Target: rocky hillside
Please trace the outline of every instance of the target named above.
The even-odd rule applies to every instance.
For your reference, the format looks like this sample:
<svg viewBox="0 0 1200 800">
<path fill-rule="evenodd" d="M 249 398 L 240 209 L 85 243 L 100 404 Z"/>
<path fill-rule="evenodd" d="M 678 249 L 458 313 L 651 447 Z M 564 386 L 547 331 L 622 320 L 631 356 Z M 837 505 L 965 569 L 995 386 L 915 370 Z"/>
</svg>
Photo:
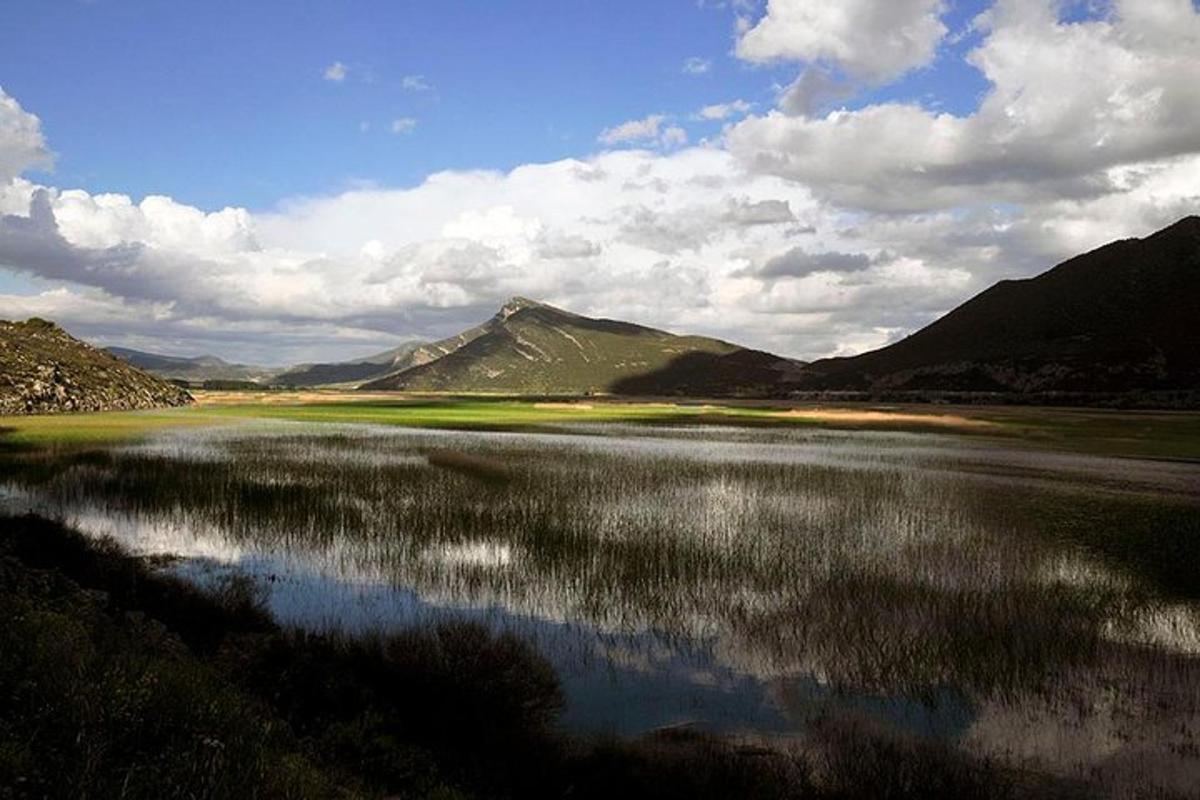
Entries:
<svg viewBox="0 0 1200 800">
<path fill-rule="evenodd" d="M 0 414 L 25 414 L 148 408 L 186 405 L 193 400 L 187 392 L 161 379 L 148 374 L 103 351 L 76 339 L 52 323 L 35 318 L 24 322 L 0 321 Z"/>
<path fill-rule="evenodd" d="M 394 389 L 416 391 L 558 394 L 607 393 L 629 395 L 697 395 L 728 396 L 777 392 L 801 366 L 794 361 L 715 339 L 696 336 L 681 336 L 631 323 L 585 317 L 517 296 L 508 301 L 490 320 L 459 335 L 418 349 L 411 358 L 424 360 L 361 387 L 369 390 Z"/>
</svg>

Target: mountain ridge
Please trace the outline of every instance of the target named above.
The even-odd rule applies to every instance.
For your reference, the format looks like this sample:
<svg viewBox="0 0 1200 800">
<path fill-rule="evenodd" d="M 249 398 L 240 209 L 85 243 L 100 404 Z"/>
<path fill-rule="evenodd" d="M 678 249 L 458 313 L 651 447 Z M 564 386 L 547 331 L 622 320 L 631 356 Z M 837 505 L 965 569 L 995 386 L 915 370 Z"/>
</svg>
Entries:
<svg viewBox="0 0 1200 800">
<path fill-rule="evenodd" d="M 126 363 L 166 379 L 201 382 L 205 380 L 235 380 L 254 381 L 271 374 L 270 370 L 264 367 L 230 362 L 216 356 L 206 354 L 197 356 L 173 356 L 117 346 L 109 346 L 102 349 Z"/>
<path fill-rule="evenodd" d="M 1123 392 L 1197 388 L 1200 383 L 1200 221 L 1200 216 L 1189 216 L 1146 237 L 1118 240 L 1067 260 L 1032 278 L 1000 281 L 918 331 L 889 346 L 853 357 L 817 360 L 808 366 L 800 382 L 804 389 L 879 391 L 984 391 L 1020 393 L 1063 391 Z"/>
</svg>

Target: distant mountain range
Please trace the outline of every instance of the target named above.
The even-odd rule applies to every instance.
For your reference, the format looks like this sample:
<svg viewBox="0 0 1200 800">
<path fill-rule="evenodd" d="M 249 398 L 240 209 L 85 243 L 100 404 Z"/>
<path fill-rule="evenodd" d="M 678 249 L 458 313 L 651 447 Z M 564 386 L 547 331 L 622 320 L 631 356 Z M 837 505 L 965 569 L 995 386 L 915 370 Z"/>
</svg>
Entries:
<svg viewBox="0 0 1200 800">
<path fill-rule="evenodd" d="M 533 394 L 585 394 L 785 397 L 807 392 L 856 392 L 871 395 L 940 392 L 1019 394 L 1200 390 L 1200 217 L 1191 216 L 1147 238 L 1119 241 L 1068 261 L 1033 279 L 1002 281 L 900 342 L 856 357 L 823 359 L 809 364 L 707 337 L 681 336 L 626 322 L 586 317 L 525 298 L 513 297 L 490 319 L 455 336 L 432 343 L 412 342 L 365 359 L 274 370 L 228 363 L 212 357 L 184 359 L 113 348 L 115 354 L 159 375 L 192 381 L 239 380 L 286 386 L 343 385 L 375 390 Z"/>
<path fill-rule="evenodd" d="M 429 360 L 365 384 L 362 389 L 449 392 L 489 392 L 527 394 L 585 394 L 589 393 L 636 394 L 750 395 L 774 392 L 801 371 L 802 363 L 706 337 L 677 335 L 625 322 L 582 316 L 517 296 L 504 304 L 494 317 L 479 326 L 423 349 Z"/>
<path fill-rule="evenodd" d="M 23 322 L 0 321 L 0 414 L 15 414 L 134 409 L 184 405 L 192 401 L 188 393 L 164 380 L 137 369 L 105 352 L 70 336 L 55 324 L 36 318 Z"/>
<path fill-rule="evenodd" d="M 148 371 L 165 379 L 194 382 L 209 380 L 259 381 L 272 376 L 272 371 L 267 368 L 231 363 L 214 356 L 206 355 L 191 357 L 182 357 L 156 354 L 122 347 L 106 347 L 106 352 L 140 369 Z"/>
<path fill-rule="evenodd" d="M 134 366 L 166 379 L 199 386 L 208 383 L 247 383 L 265 386 L 308 387 L 342 385 L 356 386 L 363 382 L 386 375 L 418 361 L 410 360 L 416 350 L 424 346 L 423 342 L 411 342 L 368 357 L 343 362 L 299 364 L 280 368 L 231 363 L 215 356 L 205 355 L 192 357 L 170 356 L 119 347 L 107 347 L 107 352 Z"/>
<path fill-rule="evenodd" d="M 923 329 L 890 346 L 854 357 L 820 360 L 807 367 L 799 388 L 850 391 L 975 391 L 1013 393 L 1080 392 L 1117 392 L 1200 389 L 1200 217 L 1190 216 L 1148 237 L 1118 241 L 1069 260 L 1032 279 L 1001 281 Z"/>
</svg>

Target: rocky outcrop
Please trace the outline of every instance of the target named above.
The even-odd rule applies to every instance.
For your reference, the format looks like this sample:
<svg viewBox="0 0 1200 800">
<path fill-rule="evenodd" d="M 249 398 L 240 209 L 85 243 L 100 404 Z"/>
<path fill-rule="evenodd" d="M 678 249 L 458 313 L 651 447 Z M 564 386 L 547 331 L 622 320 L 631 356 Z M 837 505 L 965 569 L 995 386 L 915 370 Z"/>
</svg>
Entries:
<svg viewBox="0 0 1200 800">
<path fill-rule="evenodd" d="M 0 321 L 0 414 L 34 414 L 85 411 L 124 410 L 179 406 L 190 404 L 193 400 L 185 390 L 133 367 L 105 352 L 74 338 L 52 323 L 35 318 L 24 322 Z"/>
</svg>

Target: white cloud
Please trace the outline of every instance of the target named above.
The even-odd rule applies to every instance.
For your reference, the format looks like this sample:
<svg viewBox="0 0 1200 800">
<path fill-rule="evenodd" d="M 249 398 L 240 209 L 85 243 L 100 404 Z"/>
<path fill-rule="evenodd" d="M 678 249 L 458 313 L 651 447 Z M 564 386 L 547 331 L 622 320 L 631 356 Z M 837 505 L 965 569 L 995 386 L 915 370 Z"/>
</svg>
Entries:
<svg viewBox="0 0 1200 800">
<path fill-rule="evenodd" d="M 656 139 L 660 134 L 660 129 L 667 116 L 660 114 L 653 114 L 641 119 L 628 121 L 602 131 L 597 140 L 604 144 L 612 145 L 650 140 Z"/>
<path fill-rule="evenodd" d="M 402 135 L 411 133 L 416 129 L 418 122 L 415 118 L 407 117 L 394 119 L 390 126 L 391 132 L 398 135 Z"/>
<path fill-rule="evenodd" d="M 324 69 L 323 74 L 323 78 L 328 81 L 335 82 L 343 82 L 348 75 L 349 69 L 346 65 L 339 61 L 335 61 Z"/>
<path fill-rule="evenodd" d="M 946 4 L 942 0 L 769 0 L 765 15 L 741 33 L 736 46 L 736 53 L 740 58 L 757 63 L 788 60 L 834 65 L 856 78 L 873 82 L 887 81 L 930 62 L 947 30 L 940 18 Z"/>
<path fill-rule="evenodd" d="M 664 129 L 659 139 L 660 143 L 665 147 L 678 147 L 686 144 L 688 140 L 688 135 L 685 129 L 675 124 Z"/>
<path fill-rule="evenodd" d="M 702 75 L 711 71 L 712 65 L 712 61 L 701 57 L 693 56 L 685 59 L 681 69 L 684 74 L 693 75 Z"/>
<path fill-rule="evenodd" d="M 401 86 L 405 91 L 416 92 L 425 92 L 432 91 L 432 86 L 423 75 L 414 74 L 404 76 L 401 81 Z"/>
<path fill-rule="evenodd" d="M 976 203 L 982 195 L 992 202 L 1024 203 L 1063 197 L 1088 198 L 1119 191 L 1120 167 L 1200 152 L 1200 15 L 1188 0 L 1119 0 L 1111 17 L 1074 23 L 1059 22 L 1052 0 L 1000 0 L 979 22 L 987 37 L 969 58 L 993 84 L 977 112 L 964 116 L 933 112 L 913 104 L 887 103 L 812 119 L 775 112 L 741 122 L 729 134 L 728 145 L 749 167 L 801 181 L 839 204 L 857 208 L 909 211 Z"/>
<path fill-rule="evenodd" d="M 753 258 L 780 250 L 797 222 L 809 223 L 821 213 L 806 190 L 768 176 L 747 175 L 720 149 L 682 149 L 668 156 L 641 151 L 613 151 L 588 159 L 522 166 L 510 172 L 444 172 L 409 190 L 365 189 L 289 203 L 273 214 L 252 214 L 239 208 L 207 213 L 158 197 L 136 202 L 128 197 L 22 187 L 24 209 L 0 218 L 0 263 L 58 287 L 52 317 L 112 341 L 118 332 L 111 319 L 136 315 L 138 336 L 153 326 L 171 336 L 191 335 L 210 343 L 218 333 L 230 343 L 242 335 L 262 345 L 262 331 L 271 329 L 274 347 L 290 353 L 336 331 L 326 344 L 409 335 L 443 336 L 480 320 L 510 294 L 531 294 L 582 312 L 624 317 L 683 330 L 704 331 L 790 352 L 808 350 L 796 328 L 774 315 L 740 311 L 726 285 L 727 276 Z M 48 301 L 7 299 L 0 310 L 34 312 Z"/>
<path fill-rule="evenodd" d="M 663 155 L 645 151 L 611 151 L 592 158 L 522 166 L 509 172 L 442 172 L 409 190 L 363 189 L 291 202 L 268 215 L 232 208 L 208 214 L 161 197 L 141 200 L 12 184 L 2 205 L 21 210 L 0 218 L 0 261 L 49 284 L 41 294 L 0 298 L 0 316 L 39 314 L 59 319 L 79 332 L 130 345 L 156 331 L 165 338 L 248 360 L 285 360 L 354 352 L 407 335 L 441 336 L 476 323 L 511 294 L 531 295 L 578 311 L 714 335 L 803 358 L 873 346 L 930 320 L 998 278 L 1034 274 L 1062 258 L 1119 236 L 1145 233 L 1198 206 L 1200 157 L 1153 168 L 1130 193 L 1079 203 L 1064 200 L 1025 211 L 872 216 L 836 211 L 818 201 L 807 187 L 775 176 L 747 173 L 730 154 L 716 148 L 690 148 Z"/>
<path fill-rule="evenodd" d="M 624 144 L 653 145 L 665 147 L 676 147 L 685 144 L 688 140 L 687 132 L 681 126 L 668 124 L 669 117 L 662 114 L 653 114 L 644 118 L 625 122 L 602 131 L 598 138 L 599 142 L 611 146 Z"/>
<path fill-rule="evenodd" d="M 41 131 L 39 118 L 23 109 L 19 103 L 0 88 L 0 186 L 7 184 L 27 169 L 37 166 L 50 166 L 52 160 Z"/>
<path fill-rule="evenodd" d="M 748 114 L 753 105 L 743 100 L 739 99 L 731 102 L 704 106 L 694 115 L 695 119 L 712 121 L 725 120 L 731 117 Z"/>
</svg>

